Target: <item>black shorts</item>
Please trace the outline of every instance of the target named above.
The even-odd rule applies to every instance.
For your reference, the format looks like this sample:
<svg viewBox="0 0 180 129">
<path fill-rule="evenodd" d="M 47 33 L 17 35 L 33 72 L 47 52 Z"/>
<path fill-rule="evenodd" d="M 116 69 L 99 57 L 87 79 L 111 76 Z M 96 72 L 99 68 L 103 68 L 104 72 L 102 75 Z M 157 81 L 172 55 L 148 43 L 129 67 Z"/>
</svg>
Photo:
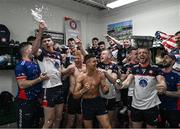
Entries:
<svg viewBox="0 0 180 129">
<path fill-rule="evenodd" d="M 98 96 L 98 97 L 91 99 L 83 99 L 82 103 L 82 107 L 83 115 L 84 120 L 92 120 L 97 116 L 103 115 L 108 113 L 106 109 L 106 107 L 102 98 Z"/>
<path fill-rule="evenodd" d="M 108 111 L 112 111 L 116 109 L 116 98 L 111 99 L 107 99 L 103 98 L 103 100 L 105 104 L 106 108 Z"/>
<path fill-rule="evenodd" d="M 26 100 L 18 99 L 17 97 L 16 101 L 17 105 L 16 116 L 17 124 L 18 128 L 38 128 L 40 127 L 39 124 L 41 114 L 40 112 L 41 106 L 38 100 L 34 100 L 30 101 L 31 100 Z"/>
<path fill-rule="evenodd" d="M 81 114 L 81 99 L 74 99 L 72 94 L 70 94 L 68 98 L 68 113 L 71 114 Z"/>
<path fill-rule="evenodd" d="M 128 96 L 128 100 L 127 104 L 128 110 L 131 110 L 132 106 L 131 107 L 132 103 L 132 96 Z"/>
<path fill-rule="evenodd" d="M 172 128 L 178 128 L 178 125 L 180 121 L 179 116 L 180 118 L 180 111 L 178 110 L 166 110 L 160 109 L 159 113 L 160 111 L 161 120 L 159 122 L 161 128 L 164 128 L 166 125 L 166 120 L 169 124 L 169 127 Z"/>
<path fill-rule="evenodd" d="M 63 87 L 61 86 L 55 86 L 57 87 L 49 88 L 44 89 L 44 96 L 46 96 L 46 98 L 44 98 L 43 102 L 43 106 L 46 107 L 54 107 L 55 105 L 64 103 L 64 96 L 63 92 L 64 94 L 63 89 Z"/>
<path fill-rule="evenodd" d="M 156 126 L 157 124 L 157 120 L 159 112 L 158 107 L 154 107 L 146 110 L 142 110 L 136 109 L 132 107 L 131 110 L 131 118 L 133 122 L 143 122 L 143 121 L 147 123 L 149 125 Z"/>
</svg>

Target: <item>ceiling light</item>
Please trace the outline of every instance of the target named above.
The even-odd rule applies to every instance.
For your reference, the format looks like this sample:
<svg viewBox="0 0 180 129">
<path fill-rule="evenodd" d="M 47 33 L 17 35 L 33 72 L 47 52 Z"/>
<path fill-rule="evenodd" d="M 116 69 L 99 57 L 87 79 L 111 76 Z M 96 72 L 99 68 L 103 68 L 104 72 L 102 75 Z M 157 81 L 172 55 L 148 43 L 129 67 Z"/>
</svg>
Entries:
<svg viewBox="0 0 180 129">
<path fill-rule="evenodd" d="M 117 0 L 113 2 L 107 4 L 106 6 L 113 9 L 118 7 L 132 3 L 136 1 L 139 1 L 137 0 Z"/>
</svg>

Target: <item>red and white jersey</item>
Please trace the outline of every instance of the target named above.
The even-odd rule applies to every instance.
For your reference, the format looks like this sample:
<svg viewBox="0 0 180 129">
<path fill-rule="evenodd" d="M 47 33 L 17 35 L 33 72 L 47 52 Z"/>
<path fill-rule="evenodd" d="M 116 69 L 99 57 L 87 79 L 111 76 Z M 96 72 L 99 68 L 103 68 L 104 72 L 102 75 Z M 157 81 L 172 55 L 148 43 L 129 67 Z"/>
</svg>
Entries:
<svg viewBox="0 0 180 129">
<path fill-rule="evenodd" d="M 131 74 L 135 75 L 134 76 L 134 79 L 135 83 L 133 95 L 132 106 L 133 107 L 137 109 L 144 110 L 154 107 L 157 105 L 159 105 L 161 103 L 157 94 L 156 85 L 157 83 L 156 76 L 161 75 L 162 75 L 162 71 L 156 66 L 152 65 L 152 66 L 150 65 L 146 67 L 142 67 L 139 65 L 135 65 L 132 69 Z"/>
</svg>

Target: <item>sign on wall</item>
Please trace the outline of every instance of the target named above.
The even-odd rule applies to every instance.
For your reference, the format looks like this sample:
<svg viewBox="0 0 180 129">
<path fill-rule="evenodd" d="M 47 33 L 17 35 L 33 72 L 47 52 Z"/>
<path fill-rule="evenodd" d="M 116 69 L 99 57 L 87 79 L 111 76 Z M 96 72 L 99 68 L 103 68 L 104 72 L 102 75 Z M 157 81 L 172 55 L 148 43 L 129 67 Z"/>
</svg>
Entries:
<svg viewBox="0 0 180 129">
<path fill-rule="evenodd" d="M 78 20 L 77 20 L 70 18 L 65 17 L 64 19 L 65 21 L 65 31 L 66 43 L 68 42 L 66 41 L 70 38 L 74 38 L 75 40 L 78 36 L 81 40 L 81 22 Z"/>
<path fill-rule="evenodd" d="M 126 21 L 110 24 L 108 26 L 108 31 L 107 33 L 111 36 L 119 40 L 126 39 L 126 38 L 130 38 L 132 35 L 132 20 L 128 20 L 130 21 Z"/>
<path fill-rule="evenodd" d="M 52 38 L 54 42 L 59 44 L 60 45 L 64 45 L 64 34 L 60 32 L 54 31 L 46 30 L 42 33 L 44 34 L 51 35 Z M 38 30 L 35 30 L 35 33 L 38 33 Z"/>
</svg>

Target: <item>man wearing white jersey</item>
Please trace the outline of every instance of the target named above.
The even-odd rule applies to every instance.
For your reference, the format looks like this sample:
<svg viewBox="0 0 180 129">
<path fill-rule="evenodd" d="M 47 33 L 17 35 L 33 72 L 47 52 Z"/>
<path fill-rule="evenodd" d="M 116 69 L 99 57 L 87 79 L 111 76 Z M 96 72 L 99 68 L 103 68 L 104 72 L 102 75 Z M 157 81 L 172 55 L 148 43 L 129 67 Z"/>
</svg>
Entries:
<svg viewBox="0 0 180 129">
<path fill-rule="evenodd" d="M 132 125 L 133 128 L 141 128 L 144 121 L 146 123 L 146 127 L 149 128 L 155 128 L 158 114 L 158 110 L 157 106 L 161 103 L 158 97 L 157 93 L 161 93 L 165 92 L 166 88 L 166 85 L 164 77 L 162 75 L 162 71 L 156 66 L 150 64 L 150 50 L 147 48 L 139 48 L 138 50 L 138 54 L 139 64 L 133 67 L 131 71 L 126 80 L 123 81 L 121 89 L 129 86 L 134 79 L 135 82 L 133 96 L 131 113 Z"/>
<path fill-rule="evenodd" d="M 37 59 L 41 62 L 40 64 L 41 72 L 45 72 L 49 78 L 49 80 L 43 82 L 44 94 L 43 105 L 44 109 L 45 121 L 43 127 L 44 128 L 58 128 L 62 117 L 63 106 L 64 100 L 63 96 L 63 91 L 61 78 L 61 74 L 69 74 L 74 70 L 72 69 L 64 69 L 61 63 L 61 56 L 60 52 L 55 51 L 54 48 L 54 43 L 51 36 L 49 35 L 42 35 L 46 26 L 45 22 L 43 21 L 41 21 L 39 25 L 39 33 L 37 34 L 36 39 L 33 44 L 33 48 L 32 50 L 33 54 L 37 56 Z M 42 47 L 41 52 L 38 53 L 38 52 L 40 45 L 41 41 L 42 43 Z"/>
</svg>

